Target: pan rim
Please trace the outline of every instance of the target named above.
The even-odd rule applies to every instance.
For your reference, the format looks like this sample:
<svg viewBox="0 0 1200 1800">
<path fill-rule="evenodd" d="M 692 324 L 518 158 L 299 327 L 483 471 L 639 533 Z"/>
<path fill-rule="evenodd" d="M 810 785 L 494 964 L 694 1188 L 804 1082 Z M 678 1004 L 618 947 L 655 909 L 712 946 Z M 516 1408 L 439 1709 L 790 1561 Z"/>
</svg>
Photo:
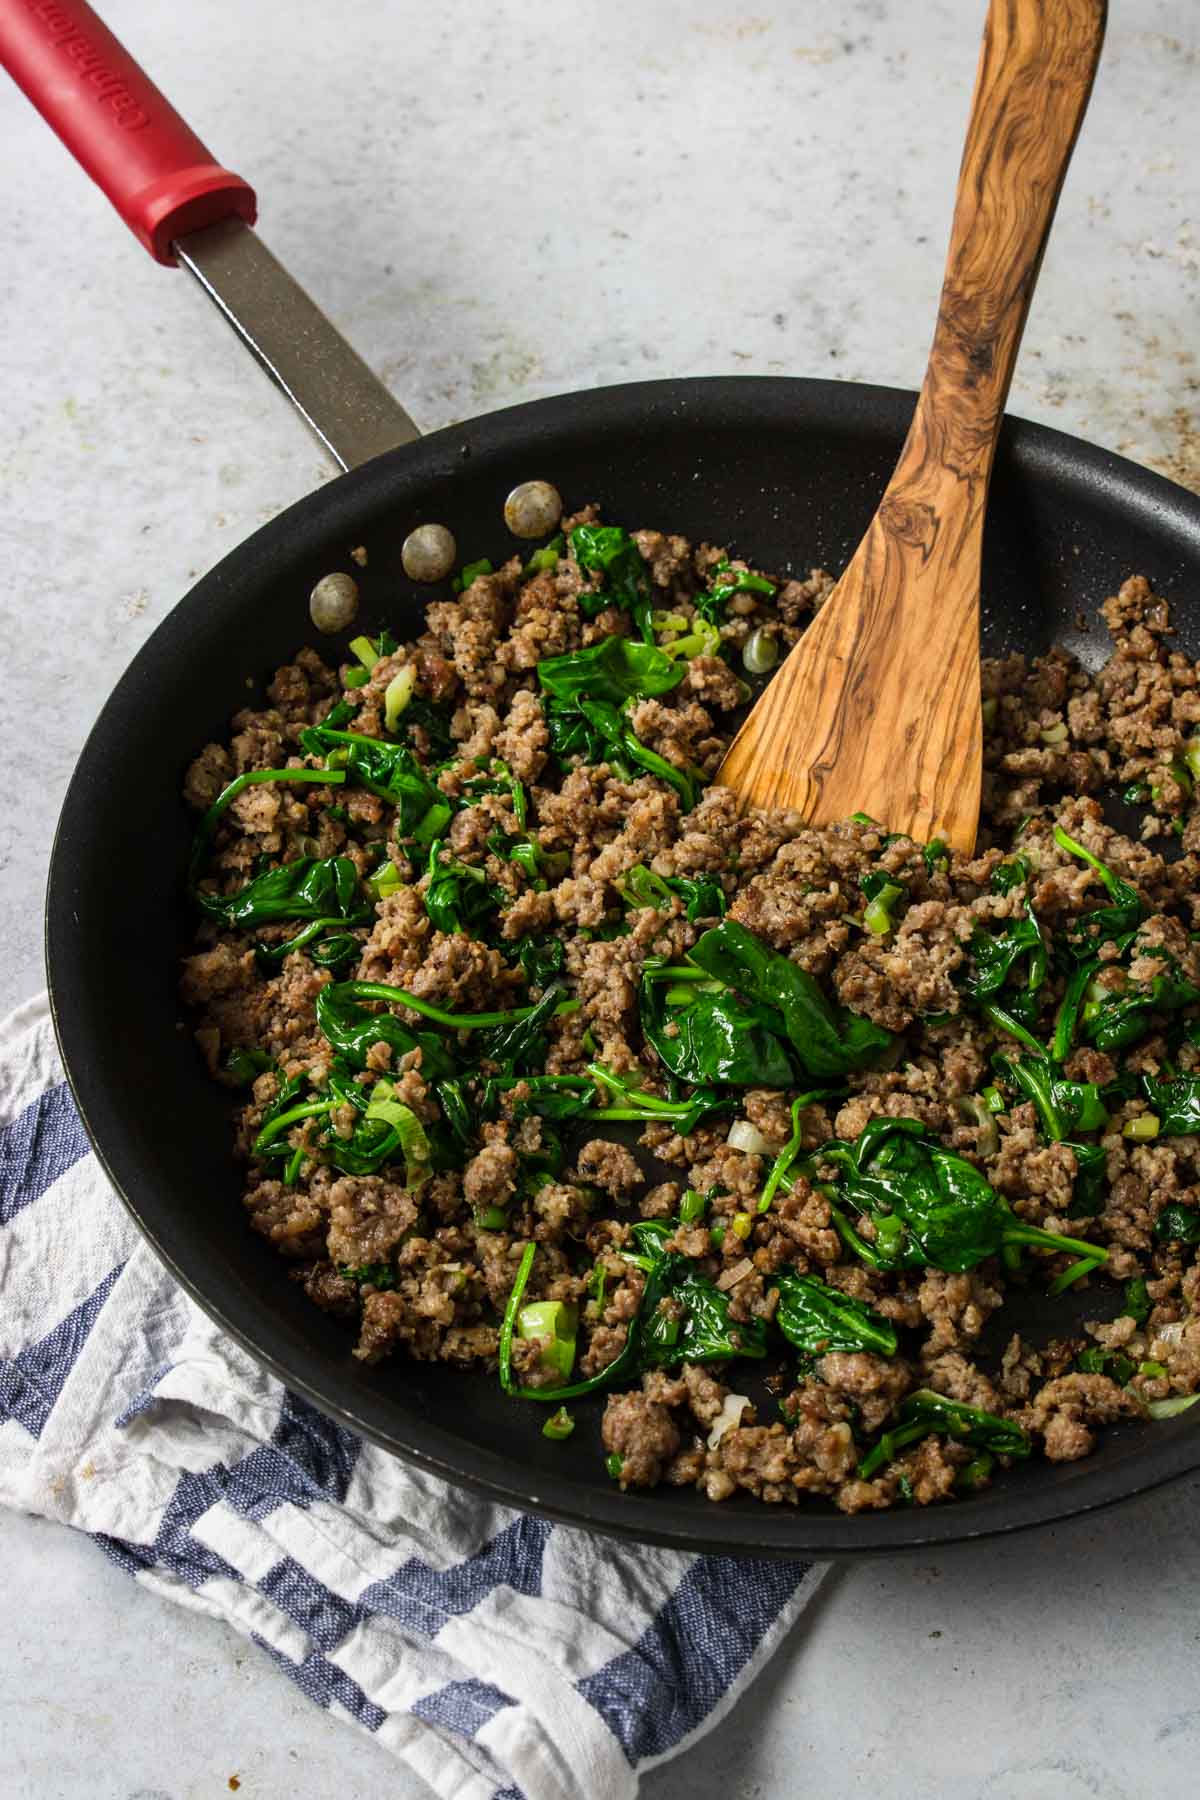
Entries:
<svg viewBox="0 0 1200 1800">
<path fill-rule="evenodd" d="M 531 427 L 587 417 L 589 431 L 609 424 L 628 430 L 633 409 L 682 411 L 693 396 L 749 404 L 771 392 L 776 401 L 798 402 L 843 428 L 860 422 L 874 434 L 894 423 L 899 443 L 917 396 L 908 390 L 857 383 L 779 376 L 709 376 L 626 383 L 523 403 L 440 431 L 383 455 L 307 494 L 235 547 L 195 584 L 148 637 L 107 698 L 85 742 L 65 794 L 51 852 L 46 896 L 45 947 L 52 1019 L 67 1080 L 101 1167 L 152 1250 L 196 1304 L 260 1364 L 326 1414 L 403 1460 L 501 1504 L 631 1540 L 680 1550 L 761 1557 L 854 1558 L 929 1551 L 1050 1524 L 1118 1503 L 1200 1468 L 1200 1432 L 1179 1421 L 1146 1444 L 1135 1460 L 1086 1469 L 1059 1488 L 1012 1489 L 1006 1495 L 1006 1509 L 973 1525 L 966 1507 L 928 1508 L 855 1517 L 768 1508 L 756 1502 L 675 1515 L 656 1498 L 585 1485 L 566 1476 L 505 1477 L 511 1462 L 428 1421 L 402 1414 L 404 1441 L 338 1394 L 336 1371 L 314 1380 L 288 1366 L 269 1314 L 246 1323 L 241 1311 L 204 1291 L 202 1279 L 178 1262 L 164 1218 L 155 1221 L 118 1175 L 93 1123 L 93 1102 L 104 1081 L 88 1064 L 71 1022 L 68 815 L 81 804 L 80 789 L 115 712 L 135 688 L 181 608 L 199 607 L 253 556 L 270 553 L 276 541 L 294 543 L 298 524 L 317 535 L 353 495 L 368 509 L 385 493 L 397 466 L 420 456 L 451 475 L 478 431 L 493 445 L 518 444 Z M 1075 471 L 1090 472 L 1117 498 L 1161 514 L 1173 513 L 1200 537 L 1200 498 L 1150 470 L 1053 428 L 1010 417 L 1005 424 L 1002 453 L 1025 455 L 1048 471 L 1065 460 Z"/>
</svg>

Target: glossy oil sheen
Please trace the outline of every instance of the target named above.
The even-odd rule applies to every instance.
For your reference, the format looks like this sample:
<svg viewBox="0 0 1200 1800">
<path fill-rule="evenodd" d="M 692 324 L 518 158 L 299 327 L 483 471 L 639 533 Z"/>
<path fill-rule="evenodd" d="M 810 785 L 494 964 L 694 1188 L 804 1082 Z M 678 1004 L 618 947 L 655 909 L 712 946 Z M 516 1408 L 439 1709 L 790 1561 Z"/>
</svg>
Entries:
<svg viewBox="0 0 1200 1800">
<path fill-rule="evenodd" d="M 312 633 L 306 613 L 310 588 L 361 543 L 370 551 L 355 631 L 414 633 L 428 597 L 402 576 L 399 547 L 415 525 L 435 519 L 453 530 L 463 560 L 503 560 L 516 548 L 501 519 L 505 496 L 524 479 L 553 480 L 571 508 L 595 499 L 608 519 L 718 542 L 774 571 L 841 570 L 869 521 L 911 419 L 914 395 L 853 384 L 742 378 L 645 383 L 542 401 L 449 429 L 386 455 L 321 489 L 248 539 L 199 583 L 150 638 L 114 691 L 88 740 L 67 795 L 53 854 L 47 904 L 47 959 L 56 1024 L 71 1083 L 98 1153 L 144 1232 L 196 1300 L 265 1364 L 321 1407 L 400 1455 L 515 1506 L 662 1544 L 746 1554 L 857 1556 L 939 1545 L 1045 1522 L 1115 1501 L 1200 1465 L 1200 1417 L 1110 1431 L 1096 1457 L 1055 1468 L 1038 1461 L 1012 1471 L 983 1495 L 952 1505 L 843 1518 L 823 1502 L 771 1508 L 744 1497 L 716 1507 L 691 1490 L 621 1495 L 605 1474 L 596 1431 L 602 1400 L 578 1404 L 579 1430 L 563 1444 L 542 1438 L 540 1409 L 504 1400 L 493 1379 L 401 1360 L 366 1369 L 351 1357 L 351 1331 L 310 1304 L 280 1258 L 245 1226 L 230 1143 L 228 1096 L 206 1078 L 175 998 L 177 959 L 192 930 L 180 883 L 192 821 L 178 798 L 184 770 L 199 746 L 226 733 L 229 718 Z M 1144 572 L 1171 601 L 1182 647 L 1200 654 L 1200 499 L 1121 458 L 1042 428 L 1010 420 L 1001 440 L 985 540 L 984 652 L 1039 651 L 1060 640 L 1096 667 L 1107 651 L 1098 605 L 1129 573 Z M 345 645 L 326 639 L 323 649 L 336 660 Z"/>
</svg>

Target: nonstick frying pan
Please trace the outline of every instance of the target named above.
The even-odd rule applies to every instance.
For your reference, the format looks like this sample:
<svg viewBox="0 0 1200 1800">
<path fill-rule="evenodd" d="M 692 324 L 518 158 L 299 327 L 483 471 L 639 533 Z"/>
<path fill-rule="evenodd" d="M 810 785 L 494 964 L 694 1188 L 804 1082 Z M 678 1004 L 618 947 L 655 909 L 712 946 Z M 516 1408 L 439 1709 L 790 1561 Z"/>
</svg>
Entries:
<svg viewBox="0 0 1200 1800">
<path fill-rule="evenodd" d="M 509 489 L 534 475 L 554 480 L 571 506 L 595 499 L 607 518 L 727 542 L 765 568 L 841 567 L 855 546 L 885 484 L 913 411 L 909 392 L 815 380 L 733 378 L 636 383 L 517 406 L 372 456 L 259 530 L 199 582 L 148 640 L 103 708 L 71 779 L 52 856 L 45 923 L 49 983 L 62 1055 L 85 1125 L 109 1176 L 151 1244 L 196 1301 L 267 1367 L 321 1408 L 407 1460 L 504 1502 L 650 1543 L 742 1554 L 852 1556 L 934 1547 L 1044 1523 L 1115 1502 L 1200 1466 L 1200 1422 L 1189 1414 L 1149 1427 L 1114 1428 L 1094 1457 L 1067 1466 L 1023 1465 L 986 1492 L 949 1506 L 845 1518 L 820 1503 L 772 1509 L 743 1497 L 716 1507 L 691 1490 L 620 1494 L 602 1470 L 596 1401 L 566 1444 L 546 1441 L 531 1410 L 503 1399 L 495 1382 L 436 1364 L 357 1364 L 344 1326 L 315 1309 L 242 1217 L 226 1096 L 208 1080 L 178 1011 L 175 968 L 192 927 L 181 880 L 192 826 L 178 795 L 188 761 L 307 636 L 306 596 L 320 575 L 351 567 L 364 595 L 355 629 L 415 634 L 427 594 L 403 578 L 399 546 L 418 522 L 445 522 L 469 555 L 501 560 L 513 550 L 500 511 Z M 241 318 L 234 321 L 284 382 L 342 463 L 358 462 L 365 444 L 412 436 L 412 424 L 254 240 L 250 189 L 219 169 L 86 7 L 64 1 L 40 8 L 0 1 L 0 51 L 25 88 L 162 261 L 182 255 Z M 1051 430 L 1010 419 L 997 462 L 984 556 L 984 653 L 1039 652 L 1057 640 L 1095 667 L 1107 652 L 1098 606 L 1129 572 L 1145 572 L 1172 602 L 1181 647 L 1200 655 L 1200 499 L 1132 463 Z M 288 306 L 302 308 L 307 350 L 287 330 Z M 1019 1297 L 1003 1314 L 1005 1327 L 1026 1327 Z M 1077 1318 L 1101 1310 L 1096 1293 L 1075 1300 Z M 148 120 L 131 152 L 127 120 Z M 347 560 L 359 544 L 370 554 L 363 571 Z M 63 45 L 82 48 L 68 67 Z"/>
</svg>

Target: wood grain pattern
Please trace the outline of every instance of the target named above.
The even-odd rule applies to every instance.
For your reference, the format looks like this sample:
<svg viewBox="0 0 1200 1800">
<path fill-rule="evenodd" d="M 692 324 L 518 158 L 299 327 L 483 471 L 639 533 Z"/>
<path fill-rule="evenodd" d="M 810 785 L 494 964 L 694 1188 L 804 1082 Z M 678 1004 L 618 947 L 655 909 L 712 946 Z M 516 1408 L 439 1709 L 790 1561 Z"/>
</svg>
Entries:
<svg viewBox="0 0 1200 1800">
<path fill-rule="evenodd" d="M 1105 0 L 991 0 L 960 173 L 943 289 L 926 375 L 895 472 L 864 538 L 833 593 L 750 713 L 716 777 L 749 804 L 797 808 L 813 824 L 830 824 L 859 810 L 924 842 L 938 834 L 964 852 L 973 848 L 978 824 L 982 763 L 979 650 L 979 590 L 983 520 L 997 437 L 1046 238 L 1097 67 L 1105 25 Z"/>
</svg>

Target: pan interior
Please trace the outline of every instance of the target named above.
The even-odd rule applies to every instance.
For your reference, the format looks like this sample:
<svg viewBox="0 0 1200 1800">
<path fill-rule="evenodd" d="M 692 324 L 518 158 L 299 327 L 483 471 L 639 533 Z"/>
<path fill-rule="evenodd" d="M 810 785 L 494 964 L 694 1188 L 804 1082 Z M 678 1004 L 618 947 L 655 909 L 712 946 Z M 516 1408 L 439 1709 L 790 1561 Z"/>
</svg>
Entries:
<svg viewBox="0 0 1200 1800">
<path fill-rule="evenodd" d="M 370 1370 L 352 1359 L 349 1330 L 311 1305 L 281 1259 L 244 1225 L 224 1094 L 207 1080 L 175 996 L 177 958 L 192 929 L 180 886 L 191 824 L 178 796 L 187 762 L 313 633 L 306 611 L 311 585 L 330 569 L 352 570 L 364 596 L 354 630 L 412 635 L 429 595 L 403 578 L 399 547 L 414 525 L 434 519 L 452 527 L 463 561 L 513 553 L 502 518 L 503 497 L 522 479 L 552 479 L 571 508 L 594 499 L 607 519 L 719 543 L 776 572 L 839 571 L 855 546 L 886 482 L 912 411 L 913 395 L 847 384 L 745 378 L 641 384 L 536 403 L 445 431 L 383 457 L 318 491 L 242 544 L 186 597 L 146 644 L 107 703 L 81 757 L 63 809 L 48 890 L 47 955 L 56 1022 L 74 1093 L 108 1170 L 152 1242 L 199 1302 L 292 1386 L 393 1450 L 516 1504 L 680 1548 L 771 1554 L 891 1552 L 1028 1525 L 1110 1502 L 1200 1464 L 1200 1430 L 1185 1416 L 1155 1428 L 1111 1431 L 1099 1455 L 1077 1464 L 1016 1469 L 986 1493 L 953 1506 L 844 1519 L 821 1504 L 773 1509 L 747 1499 L 714 1506 L 692 1491 L 620 1496 L 604 1473 L 598 1441 L 599 1400 L 580 1406 L 580 1427 L 566 1444 L 542 1438 L 540 1410 L 504 1401 L 494 1381 L 400 1359 Z M 984 550 L 984 652 L 1039 651 L 1060 640 L 1095 667 L 1108 651 L 1097 607 L 1128 573 L 1145 572 L 1173 602 L 1181 646 L 1200 652 L 1200 501 L 1148 472 L 1050 431 L 1010 420 L 998 460 Z M 369 552 L 365 571 L 349 559 L 358 545 Z"/>
</svg>

